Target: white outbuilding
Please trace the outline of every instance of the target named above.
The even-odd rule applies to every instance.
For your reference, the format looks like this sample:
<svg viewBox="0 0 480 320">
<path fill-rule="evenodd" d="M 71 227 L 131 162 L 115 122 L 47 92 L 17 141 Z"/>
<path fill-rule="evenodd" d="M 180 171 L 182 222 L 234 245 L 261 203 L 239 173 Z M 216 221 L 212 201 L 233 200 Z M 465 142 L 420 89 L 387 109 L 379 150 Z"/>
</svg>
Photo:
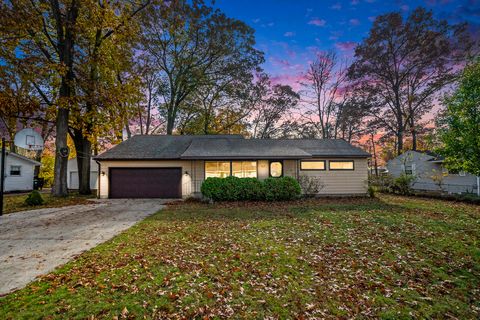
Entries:
<svg viewBox="0 0 480 320">
<path fill-rule="evenodd" d="M 34 178 L 35 167 L 41 165 L 41 163 L 21 155 L 11 152 L 7 152 L 6 156 L 5 177 L 4 192 L 23 191 L 29 191 L 33 190 Z M 1 158 L 0 160 L 0 166 L 1 164 Z"/>
<path fill-rule="evenodd" d="M 68 171 L 67 180 L 67 185 L 68 189 L 72 189 L 75 190 L 79 189 L 79 180 L 78 171 L 77 158 L 73 158 L 68 160 L 67 171 Z M 96 191 L 98 183 L 98 164 L 94 160 L 90 160 L 90 188 Z"/>
</svg>

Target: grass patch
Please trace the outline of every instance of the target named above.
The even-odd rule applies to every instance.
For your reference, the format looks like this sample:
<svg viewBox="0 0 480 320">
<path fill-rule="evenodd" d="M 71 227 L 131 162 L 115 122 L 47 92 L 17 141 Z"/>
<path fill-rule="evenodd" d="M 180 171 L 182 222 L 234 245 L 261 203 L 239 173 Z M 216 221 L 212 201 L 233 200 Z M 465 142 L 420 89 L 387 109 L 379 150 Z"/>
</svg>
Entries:
<svg viewBox="0 0 480 320">
<path fill-rule="evenodd" d="M 6 194 L 4 197 L 4 212 L 5 214 L 16 212 L 43 208 L 58 207 L 68 206 L 73 205 L 77 205 L 89 203 L 88 199 L 91 199 L 95 197 L 94 195 L 81 195 L 77 193 L 71 193 L 66 197 L 55 197 L 48 193 L 41 193 L 42 198 L 44 199 L 44 203 L 42 205 L 34 206 L 30 206 L 25 204 L 25 200 L 28 196 L 28 194 Z"/>
<path fill-rule="evenodd" d="M 381 318 L 388 319 L 411 318 L 444 318 L 477 319 L 480 315 L 480 207 L 452 202 L 385 195 L 378 199 L 328 199 L 273 203 L 228 203 L 212 204 L 190 203 L 172 204 L 108 242 L 95 248 L 23 289 L 0 299 L 0 319 L 58 318 L 227 318 Z"/>
</svg>

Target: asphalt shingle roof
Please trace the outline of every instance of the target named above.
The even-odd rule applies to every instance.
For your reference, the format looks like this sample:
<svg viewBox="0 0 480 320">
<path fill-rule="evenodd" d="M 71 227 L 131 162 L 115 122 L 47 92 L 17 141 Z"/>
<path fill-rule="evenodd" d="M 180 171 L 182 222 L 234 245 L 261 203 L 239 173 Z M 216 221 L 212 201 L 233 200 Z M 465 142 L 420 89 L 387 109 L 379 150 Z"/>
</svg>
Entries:
<svg viewBox="0 0 480 320">
<path fill-rule="evenodd" d="M 234 139 L 223 138 L 219 139 L 195 139 L 187 150 L 183 154 L 181 158 L 186 159 L 226 159 L 235 158 L 252 159 L 289 158 L 298 158 L 311 157 L 310 154 L 293 145 L 287 145 L 280 140 L 241 139 Z"/>
<path fill-rule="evenodd" d="M 96 157 L 97 160 L 133 160 L 176 159 L 287 159 L 297 159 L 315 157 L 370 157 L 368 153 L 359 148 L 355 147 L 343 140 L 335 139 L 245 139 L 240 135 L 196 135 L 192 136 L 182 135 L 169 136 L 165 135 L 136 135 Z"/>
</svg>

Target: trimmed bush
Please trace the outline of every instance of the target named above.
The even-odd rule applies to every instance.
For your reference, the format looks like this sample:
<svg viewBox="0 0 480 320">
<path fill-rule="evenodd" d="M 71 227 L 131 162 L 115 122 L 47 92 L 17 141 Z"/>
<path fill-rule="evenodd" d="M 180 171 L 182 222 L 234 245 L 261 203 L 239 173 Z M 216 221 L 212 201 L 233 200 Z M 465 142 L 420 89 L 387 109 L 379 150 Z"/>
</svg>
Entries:
<svg viewBox="0 0 480 320">
<path fill-rule="evenodd" d="M 41 205 L 44 203 L 44 200 L 41 195 L 39 191 L 35 190 L 29 194 L 25 200 L 25 204 L 30 206 L 34 206 Z"/>
<path fill-rule="evenodd" d="M 207 178 L 203 183 L 201 187 L 201 192 L 205 197 L 215 201 L 234 201 L 257 200 L 267 200 L 271 201 L 278 200 L 291 200 L 300 196 L 301 192 L 299 183 L 292 177 L 271 178 L 261 181 L 255 178 L 240 178 L 231 176 L 226 178 Z"/>
<path fill-rule="evenodd" d="M 300 185 L 297 180 L 291 177 L 283 177 L 275 178 L 271 177 L 264 180 L 265 194 L 265 200 L 271 201 L 280 200 L 292 200 L 298 198 L 301 194 L 301 189 Z"/>
</svg>

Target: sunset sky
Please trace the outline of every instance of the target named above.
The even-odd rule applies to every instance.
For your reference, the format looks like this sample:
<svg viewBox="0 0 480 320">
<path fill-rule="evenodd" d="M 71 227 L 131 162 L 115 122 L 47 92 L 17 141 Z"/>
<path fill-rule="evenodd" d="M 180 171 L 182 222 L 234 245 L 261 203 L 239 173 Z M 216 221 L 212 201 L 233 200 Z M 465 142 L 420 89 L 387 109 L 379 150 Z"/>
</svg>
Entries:
<svg viewBox="0 0 480 320">
<path fill-rule="evenodd" d="M 263 67 L 272 77 L 274 81 L 292 85 L 296 90 L 300 88 L 298 81 L 304 73 L 315 52 L 319 50 L 336 49 L 339 55 L 352 58 L 354 45 L 366 37 L 375 17 L 388 12 L 399 11 L 406 15 L 420 5 L 432 10 L 437 18 L 443 18 L 452 23 L 458 23 L 464 21 L 469 22 L 471 32 L 477 36 L 480 28 L 480 0 L 453 1 L 449 0 L 403 1 L 359 0 L 342 1 L 302 0 L 217 0 L 215 5 L 229 16 L 237 18 L 252 26 L 256 31 L 257 47 L 266 53 L 266 61 Z"/>
</svg>

